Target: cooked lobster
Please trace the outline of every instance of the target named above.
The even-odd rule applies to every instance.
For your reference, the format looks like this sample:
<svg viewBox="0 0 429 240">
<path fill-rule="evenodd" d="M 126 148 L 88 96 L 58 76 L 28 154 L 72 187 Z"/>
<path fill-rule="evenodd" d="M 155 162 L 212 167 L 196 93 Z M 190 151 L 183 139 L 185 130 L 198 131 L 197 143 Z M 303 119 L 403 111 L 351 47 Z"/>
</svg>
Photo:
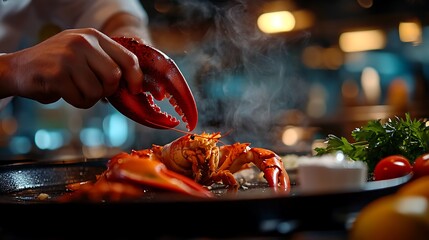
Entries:
<svg viewBox="0 0 429 240">
<path fill-rule="evenodd" d="M 134 198 L 143 195 L 145 191 L 153 189 L 177 192 L 192 196 L 206 198 L 215 196 L 206 187 L 218 182 L 230 188 L 237 188 L 239 184 L 233 174 L 252 165 L 258 167 L 263 173 L 268 185 L 278 192 L 288 193 L 290 189 L 290 181 L 281 159 L 277 154 L 269 150 L 261 148 L 250 148 L 250 143 L 235 143 L 231 145 L 216 146 L 221 137 L 220 133 L 207 134 L 188 134 L 173 141 L 163 146 L 153 145 L 151 149 L 134 150 L 129 153 L 122 152 L 116 155 L 109 160 L 107 169 L 98 179 L 95 184 L 80 188 L 73 194 L 62 200 L 68 201 L 77 199 L 102 200 L 117 200 Z"/>
<path fill-rule="evenodd" d="M 233 187 L 237 187 L 239 185 L 232 173 L 237 172 L 254 164 L 263 172 L 268 184 L 276 190 L 286 191 L 290 189 L 290 185 L 289 178 L 280 157 L 270 150 L 259 148 L 250 148 L 250 143 L 235 143 L 231 145 L 216 146 L 221 137 L 220 133 L 207 134 L 203 132 L 201 135 L 195 134 L 188 134 L 175 140 L 165 146 L 153 145 L 152 150 L 157 157 L 163 163 L 171 170 L 193 179 L 194 181 L 207 186 L 217 182 L 221 182 L 226 185 Z"/>
<path fill-rule="evenodd" d="M 131 119 L 139 123 L 153 128 L 164 129 L 168 129 L 173 128 L 179 125 L 180 121 L 168 113 L 161 111 L 160 107 L 155 104 L 154 99 L 161 101 L 167 98 L 178 114 L 182 117 L 182 121 L 187 123 L 187 128 L 190 132 L 196 127 L 198 119 L 198 113 L 194 97 L 184 77 L 174 61 L 161 51 L 148 45 L 139 42 L 132 38 L 120 37 L 111 38 L 128 49 L 136 55 L 139 61 L 140 67 L 144 75 L 144 83 L 142 87 L 142 92 L 138 94 L 131 94 L 127 89 L 125 85 L 125 81 L 121 81 L 119 88 L 115 93 L 107 98 L 110 103 L 120 112 Z"/>
</svg>

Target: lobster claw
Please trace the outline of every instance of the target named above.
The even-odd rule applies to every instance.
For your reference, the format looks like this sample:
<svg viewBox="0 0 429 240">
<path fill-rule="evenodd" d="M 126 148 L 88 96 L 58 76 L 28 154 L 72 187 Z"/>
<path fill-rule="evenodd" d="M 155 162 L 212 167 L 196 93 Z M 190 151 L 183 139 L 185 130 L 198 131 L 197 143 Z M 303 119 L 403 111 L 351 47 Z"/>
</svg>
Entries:
<svg viewBox="0 0 429 240">
<path fill-rule="evenodd" d="M 291 187 L 289 176 L 279 155 L 270 150 L 262 148 L 250 148 L 248 143 L 235 143 L 232 145 L 225 145 L 220 148 L 221 156 L 220 162 L 222 163 L 221 170 L 228 169 L 232 172 L 236 172 L 243 168 L 248 163 L 253 163 L 264 173 L 264 177 L 270 187 L 272 187 L 275 192 L 282 193 L 290 193 Z"/>
<path fill-rule="evenodd" d="M 279 161 L 279 158 L 273 157 L 268 159 L 264 162 L 264 175 L 269 185 L 274 187 L 275 192 L 290 192 L 291 186 L 289 177 L 281 161 Z"/>
<path fill-rule="evenodd" d="M 195 128 L 198 120 L 198 113 L 194 97 L 183 75 L 173 60 L 160 51 L 147 45 L 143 44 L 132 38 L 122 37 L 111 38 L 125 47 L 137 56 L 142 71 L 144 75 L 144 81 L 141 94 L 131 94 L 128 90 L 124 81 L 122 81 L 117 91 L 106 99 L 120 112 L 136 122 L 152 128 L 165 129 L 174 128 L 181 122 L 171 115 L 162 111 L 155 103 L 153 98 L 159 101 L 168 98 L 170 103 L 178 114 L 182 117 L 182 121 L 187 123 L 187 128 L 190 132 Z"/>
<path fill-rule="evenodd" d="M 157 160 L 150 149 L 138 151 L 133 151 L 132 154 L 122 153 L 117 155 L 109 161 L 107 179 L 110 180 L 130 182 L 138 185 L 151 187 L 157 189 L 161 189 L 183 193 L 187 195 L 206 198 L 209 197 L 213 197 L 213 194 L 208 190 L 194 181 L 182 175 L 169 170 L 167 168 L 163 163 Z"/>
</svg>

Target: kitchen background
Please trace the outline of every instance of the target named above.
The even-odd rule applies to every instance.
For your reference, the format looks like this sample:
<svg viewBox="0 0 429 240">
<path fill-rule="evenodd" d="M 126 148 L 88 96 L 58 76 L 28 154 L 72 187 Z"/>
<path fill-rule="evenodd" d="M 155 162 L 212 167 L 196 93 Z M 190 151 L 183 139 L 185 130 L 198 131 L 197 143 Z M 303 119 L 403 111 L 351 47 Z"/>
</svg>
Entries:
<svg viewBox="0 0 429 240">
<path fill-rule="evenodd" d="M 196 99 L 199 112 L 199 123 L 195 132 L 220 132 L 224 134 L 223 143 L 249 142 L 254 146 L 269 148 L 281 154 L 295 153 L 307 154 L 330 133 L 349 137 L 352 130 L 370 120 L 399 116 L 403 118 L 406 111 L 416 118 L 428 118 L 429 56 L 429 2 L 422 0 L 337 0 L 329 1 L 307 0 L 272 1 L 252 0 L 184 0 L 149 0 L 141 2 L 149 16 L 153 45 L 163 51 L 175 61 L 188 81 Z M 108 157 L 117 152 L 150 147 L 152 143 L 162 145 L 184 134 L 171 130 L 153 129 L 137 124 L 126 118 L 104 101 L 89 109 L 77 109 L 61 101 L 47 105 L 40 104 L 31 100 L 16 98 L 0 113 L 0 160 L 37 159 L 57 159 L 81 157 L 91 158 Z M 170 112 L 168 103 L 159 102 L 160 106 Z"/>
</svg>

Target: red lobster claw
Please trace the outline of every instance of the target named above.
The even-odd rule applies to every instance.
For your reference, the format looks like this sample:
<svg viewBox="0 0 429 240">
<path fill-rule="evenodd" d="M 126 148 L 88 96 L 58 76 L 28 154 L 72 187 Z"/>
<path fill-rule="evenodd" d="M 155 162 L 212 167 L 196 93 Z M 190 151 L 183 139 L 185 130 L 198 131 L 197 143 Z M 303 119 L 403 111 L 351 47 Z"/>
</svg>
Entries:
<svg viewBox="0 0 429 240">
<path fill-rule="evenodd" d="M 109 161 L 106 177 L 109 179 L 118 180 L 122 180 L 144 186 L 150 186 L 159 189 L 163 189 L 186 194 L 197 197 L 210 198 L 215 196 L 208 190 L 189 178 L 175 172 L 168 170 L 166 166 L 156 158 L 151 149 L 144 149 L 146 150 L 134 151 L 130 154 L 124 153 L 119 153 Z"/>
<path fill-rule="evenodd" d="M 138 94 L 131 94 L 126 87 L 123 80 L 118 89 L 112 96 L 108 97 L 109 102 L 120 112 L 129 118 L 139 123 L 149 127 L 161 129 L 167 129 L 176 127 L 181 122 L 174 117 L 164 112 L 155 104 L 153 98 L 160 101 L 168 97 L 170 103 L 178 114 L 182 117 L 183 122 L 187 122 L 187 128 L 190 132 L 195 128 L 198 120 L 198 113 L 194 97 L 184 77 L 173 60 L 160 51 L 147 45 L 143 44 L 132 38 L 122 37 L 111 38 L 125 47 L 136 55 L 144 75 L 143 91 Z"/>
</svg>

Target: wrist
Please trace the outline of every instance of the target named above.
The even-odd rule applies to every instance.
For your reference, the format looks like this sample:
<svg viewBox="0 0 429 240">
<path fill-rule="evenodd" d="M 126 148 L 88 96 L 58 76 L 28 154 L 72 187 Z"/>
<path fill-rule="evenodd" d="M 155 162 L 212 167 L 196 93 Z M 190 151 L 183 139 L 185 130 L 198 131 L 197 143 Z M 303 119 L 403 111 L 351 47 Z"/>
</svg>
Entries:
<svg viewBox="0 0 429 240">
<path fill-rule="evenodd" d="M 6 98 L 14 95 L 13 90 L 13 79 L 10 75 L 11 70 L 10 63 L 10 58 L 11 54 L 1 53 L 0 54 L 0 99 Z"/>
</svg>

